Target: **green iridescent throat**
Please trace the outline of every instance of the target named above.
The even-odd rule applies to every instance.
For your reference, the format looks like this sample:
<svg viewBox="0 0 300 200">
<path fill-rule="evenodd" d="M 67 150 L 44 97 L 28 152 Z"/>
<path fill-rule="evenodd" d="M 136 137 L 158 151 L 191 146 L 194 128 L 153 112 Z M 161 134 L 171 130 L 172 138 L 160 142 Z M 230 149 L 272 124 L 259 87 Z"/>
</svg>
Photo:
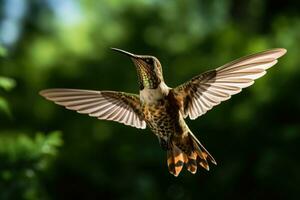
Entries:
<svg viewBox="0 0 300 200">
<path fill-rule="evenodd" d="M 144 88 L 151 89 L 156 89 L 160 83 L 160 81 L 156 74 L 155 74 L 154 70 L 149 69 L 152 67 L 148 66 L 145 66 L 145 64 L 138 61 L 135 61 L 136 66 L 138 75 L 139 85 L 140 90 L 143 90 Z"/>
</svg>

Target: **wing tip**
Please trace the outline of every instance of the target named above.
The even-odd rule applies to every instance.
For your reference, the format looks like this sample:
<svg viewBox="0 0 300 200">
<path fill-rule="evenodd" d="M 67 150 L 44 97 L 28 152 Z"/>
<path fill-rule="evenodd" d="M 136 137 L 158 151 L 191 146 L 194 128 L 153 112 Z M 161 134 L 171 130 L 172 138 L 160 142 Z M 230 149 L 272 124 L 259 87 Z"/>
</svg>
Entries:
<svg viewBox="0 0 300 200">
<path fill-rule="evenodd" d="M 101 91 L 92 90 L 78 89 L 61 88 L 52 88 L 48 89 L 44 89 L 40 91 L 39 92 L 38 94 L 46 98 L 53 95 L 60 94 L 67 94 L 67 93 L 69 94 L 75 92 L 85 92 L 90 95 L 100 94 L 103 92 Z"/>
<path fill-rule="evenodd" d="M 276 59 L 281 57 L 287 53 L 287 49 L 283 48 L 275 48 L 270 50 L 268 50 L 274 52 L 275 53 L 275 57 Z"/>
<path fill-rule="evenodd" d="M 46 97 L 47 91 L 50 89 L 45 89 L 40 91 L 39 90 L 38 94 L 44 97 Z"/>
<path fill-rule="evenodd" d="M 287 49 L 283 48 L 276 48 L 276 50 L 277 50 L 283 53 L 283 54 L 287 53 Z"/>
<path fill-rule="evenodd" d="M 57 90 L 61 90 L 58 88 L 52 88 L 50 89 L 44 89 L 40 91 L 39 90 L 39 95 L 44 96 L 42 97 L 47 97 L 47 93 L 48 94 L 52 92 L 55 92 Z"/>
</svg>

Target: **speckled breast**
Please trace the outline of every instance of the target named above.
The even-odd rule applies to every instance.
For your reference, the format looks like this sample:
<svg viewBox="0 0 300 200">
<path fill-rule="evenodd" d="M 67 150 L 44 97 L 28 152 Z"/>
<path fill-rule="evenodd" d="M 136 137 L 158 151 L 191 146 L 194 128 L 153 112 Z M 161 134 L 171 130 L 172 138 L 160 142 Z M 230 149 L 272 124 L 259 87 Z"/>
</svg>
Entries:
<svg viewBox="0 0 300 200">
<path fill-rule="evenodd" d="M 158 137 L 162 137 L 166 140 L 173 134 L 177 132 L 177 133 L 181 131 L 181 129 L 178 122 L 179 122 L 179 110 L 175 107 L 171 105 L 171 104 L 167 99 L 163 99 L 154 104 L 148 104 L 144 105 L 144 114 L 145 120 L 150 128 Z"/>
</svg>

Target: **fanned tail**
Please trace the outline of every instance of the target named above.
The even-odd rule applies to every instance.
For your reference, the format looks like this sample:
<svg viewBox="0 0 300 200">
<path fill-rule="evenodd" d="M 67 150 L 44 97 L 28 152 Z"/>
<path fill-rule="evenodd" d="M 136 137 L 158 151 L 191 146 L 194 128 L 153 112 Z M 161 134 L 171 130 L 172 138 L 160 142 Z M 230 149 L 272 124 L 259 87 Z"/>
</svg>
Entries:
<svg viewBox="0 0 300 200">
<path fill-rule="evenodd" d="M 187 169 L 187 170 L 194 174 L 196 173 L 198 165 L 202 167 L 207 170 L 209 170 L 209 166 L 208 161 L 209 161 L 214 164 L 217 165 L 216 161 L 215 160 L 200 142 L 190 131 L 189 136 L 177 142 L 175 141 L 170 141 L 169 147 L 167 153 L 167 160 L 169 171 L 172 174 L 177 177 L 181 171 L 183 167 L 184 163 Z"/>
</svg>

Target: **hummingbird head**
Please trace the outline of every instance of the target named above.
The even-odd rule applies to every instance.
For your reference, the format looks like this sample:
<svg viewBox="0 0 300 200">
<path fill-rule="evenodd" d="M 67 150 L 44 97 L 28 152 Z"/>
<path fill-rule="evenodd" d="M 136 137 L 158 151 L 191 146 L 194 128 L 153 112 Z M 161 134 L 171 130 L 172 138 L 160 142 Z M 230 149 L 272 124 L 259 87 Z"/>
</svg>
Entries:
<svg viewBox="0 0 300 200">
<path fill-rule="evenodd" d="M 110 48 L 113 50 L 124 54 L 130 57 L 136 67 L 138 76 L 140 90 L 147 89 L 156 89 L 159 85 L 160 83 L 164 81 L 163 78 L 162 69 L 161 65 L 159 61 L 156 57 L 148 55 L 136 55 L 126 51 L 120 49 L 114 48 Z"/>
</svg>

